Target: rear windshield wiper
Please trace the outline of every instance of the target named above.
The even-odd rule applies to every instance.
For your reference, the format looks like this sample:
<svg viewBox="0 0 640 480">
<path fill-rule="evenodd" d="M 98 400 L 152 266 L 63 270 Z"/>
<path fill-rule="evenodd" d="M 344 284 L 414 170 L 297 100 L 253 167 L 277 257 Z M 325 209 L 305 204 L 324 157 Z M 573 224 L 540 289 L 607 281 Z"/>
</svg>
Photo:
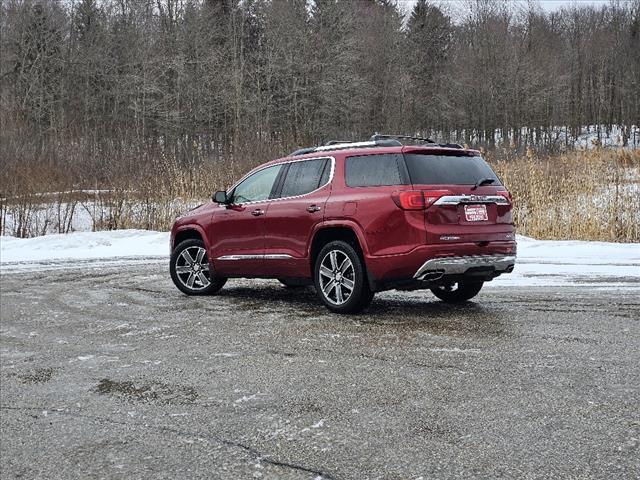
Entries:
<svg viewBox="0 0 640 480">
<path fill-rule="evenodd" d="M 475 183 L 475 185 L 470 189 L 473 190 L 474 190 L 481 186 L 491 184 L 495 182 L 495 179 L 489 178 L 483 178 L 479 180 Z"/>
</svg>

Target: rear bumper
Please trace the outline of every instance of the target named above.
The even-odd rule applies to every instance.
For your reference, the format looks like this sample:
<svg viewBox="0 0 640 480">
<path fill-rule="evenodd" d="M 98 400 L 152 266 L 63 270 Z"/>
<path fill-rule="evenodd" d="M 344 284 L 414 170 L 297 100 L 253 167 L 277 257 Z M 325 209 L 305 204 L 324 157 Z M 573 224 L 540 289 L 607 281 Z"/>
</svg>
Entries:
<svg viewBox="0 0 640 480">
<path fill-rule="evenodd" d="M 491 271 L 495 273 L 510 273 L 514 268 L 516 257 L 515 255 L 478 255 L 436 258 L 428 260 L 417 270 L 413 277 L 415 280 L 426 280 L 430 281 L 437 280 L 446 275 L 464 275 L 468 272 Z"/>
<path fill-rule="evenodd" d="M 389 285 L 399 282 L 423 283 L 427 281 L 465 276 L 488 277 L 494 277 L 503 273 L 509 273 L 513 268 L 516 258 L 516 241 L 496 241 L 485 243 L 463 243 L 440 245 L 422 245 L 404 254 L 381 256 L 365 256 L 370 281 L 376 290 L 390 288 Z M 435 273 L 429 279 L 426 273 Z"/>
</svg>

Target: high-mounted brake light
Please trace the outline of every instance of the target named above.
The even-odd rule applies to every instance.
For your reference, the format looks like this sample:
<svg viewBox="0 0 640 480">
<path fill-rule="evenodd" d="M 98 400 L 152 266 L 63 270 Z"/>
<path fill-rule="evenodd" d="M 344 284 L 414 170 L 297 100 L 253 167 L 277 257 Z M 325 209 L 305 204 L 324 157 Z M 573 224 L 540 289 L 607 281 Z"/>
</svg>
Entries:
<svg viewBox="0 0 640 480">
<path fill-rule="evenodd" d="M 393 196 L 394 201 L 399 207 L 405 210 L 422 210 L 429 207 L 436 201 L 443 196 L 452 194 L 447 190 L 434 190 L 432 191 L 404 191 L 396 193 Z"/>
</svg>

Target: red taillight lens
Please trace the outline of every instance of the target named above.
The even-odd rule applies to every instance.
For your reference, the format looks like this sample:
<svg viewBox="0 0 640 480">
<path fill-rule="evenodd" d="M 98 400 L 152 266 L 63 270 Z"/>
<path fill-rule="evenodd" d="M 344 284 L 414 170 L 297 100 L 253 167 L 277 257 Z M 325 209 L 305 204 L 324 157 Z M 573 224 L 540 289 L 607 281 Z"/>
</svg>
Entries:
<svg viewBox="0 0 640 480">
<path fill-rule="evenodd" d="M 429 207 L 438 199 L 443 196 L 452 194 L 451 192 L 446 190 L 438 190 L 436 191 L 407 191 L 399 192 L 393 195 L 393 198 L 396 204 L 401 208 L 405 210 L 422 210 Z"/>
<path fill-rule="evenodd" d="M 511 204 L 512 202 L 512 197 L 510 193 L 506 190 L 501 190 L 496 192 L 497 194 L 502 196 L 506 198 Z"/>
<path fill-rule="evenodd" d="M 423 193 L 420 191 L 403 191 L 393 195 L 393 198 L 396 204 L 401 208 L 405 210 L 421 210 L 425 208 Z"/>
</svg>

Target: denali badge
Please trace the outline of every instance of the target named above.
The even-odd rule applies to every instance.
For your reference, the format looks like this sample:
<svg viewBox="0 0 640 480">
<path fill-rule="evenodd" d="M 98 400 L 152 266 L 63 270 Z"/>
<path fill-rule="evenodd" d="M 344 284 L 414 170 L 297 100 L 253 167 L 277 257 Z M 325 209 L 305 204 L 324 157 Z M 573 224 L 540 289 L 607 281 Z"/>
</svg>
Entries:
<svg viewBox="0 0 640 480">
<path fill-rule="evenodd" d="M 440 240 L 449 241 L 458 240 L 461 238 L 458 236 L 442 236 L 441 235 Z"/>
</svg>

